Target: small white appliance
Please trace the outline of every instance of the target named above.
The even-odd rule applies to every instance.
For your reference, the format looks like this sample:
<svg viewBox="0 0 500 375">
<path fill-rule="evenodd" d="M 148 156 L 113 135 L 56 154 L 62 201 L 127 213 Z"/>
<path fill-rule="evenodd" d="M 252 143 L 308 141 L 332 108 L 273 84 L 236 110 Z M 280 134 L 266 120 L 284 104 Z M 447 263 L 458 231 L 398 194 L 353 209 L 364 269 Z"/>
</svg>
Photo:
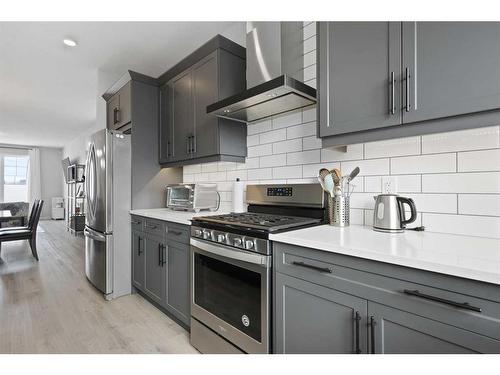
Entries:
<svg viewBox="0 0 500 375">
<path fill-rule="evenodd" d="M 199 183 L 197 184 L 178 184 L 168 185 L 166 188 L 166 207 L 170 209 L 176 210 L 197 212 L 204 210 L 216 211 L 219 207 L 220 199 L 216 184 Z"/>
<path fill-rule="evenodd" d="M 53 197 L 52 200 L 52 207 L 51 205 L 52 211 L 51 217 L 53 220 L 57 220 L 64 219 L 64 212 L 65 214 L 64 207 L 64 199 L 61 197 Z"/>
</svg>

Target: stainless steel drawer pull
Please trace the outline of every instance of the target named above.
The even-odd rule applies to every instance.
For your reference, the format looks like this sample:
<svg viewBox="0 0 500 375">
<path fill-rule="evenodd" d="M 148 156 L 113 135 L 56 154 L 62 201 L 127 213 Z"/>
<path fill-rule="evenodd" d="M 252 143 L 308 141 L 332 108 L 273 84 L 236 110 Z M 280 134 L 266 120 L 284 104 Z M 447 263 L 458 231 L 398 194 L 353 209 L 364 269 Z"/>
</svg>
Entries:
<svg viewBox="0 0 500 375">
<path fill-rule="evenodd" d="M 390 84 L 389 82 L 390 88 L 390 106 L 389 111 L 391 115 L 394 115 L 395 113 L 395 84 L 396 86 L 395 77 L 395 73 L 393 70 L 390 74 Z"/>
<path fill-rule="evenodd" d="M 405 70 L 405 74 L 406 88 L 405 93 L 406 91 L 406 103 L 405 108 L 406 112 L 409 112 L 411 108 L 410 99 L 410 71 L 408 67 L 406 67 Z"/>
<path fill-rule="evenodd" d="M 182 235 L 182 232 L 180 231 L 168 230 L 168 234 L 169 233 L 176 235 Z"/>
<path fill-rule="evenodd" d="M 330 268 L 324 267 L 320 267 L 304 263 L 305 262 L 301 262 L 293 261 L 292 264 L 297 266 L 311 269 L 324 273 L 332 273 L 332 271 Z"/>
<path fill-rule="evenodd" d="M 430 300 L 441 303 L 449 305 L 454 307 L 473 311 L 478 312 L 482 312 L 482 309 L 478 307 L 470 305 L 469 303 L 465 302 L 462 303 L 449 300 L 422 293 L 417 290 L 409 290 L 405 289 L 403 292 L 408 295 L 410 295 L 424 299 Z"/>
<path fill-rule="evenodd" d="M 131 224 L 138 225 L 142 223 L 139 221 L 131 221 Z"/>
<path fill-rule="evenodd" d="M 151 229 L 156 229 L 157 227 L 156 225 L 146 224 L 145 223 L 145 227 Z"/>
<path fill-rule="evenodd" d="M 360 348 L 360 330 L 359 323 L 361 319 L 360 314 L 358 311 L 356 311 L 355 316 L 355 330 L 356 334 L 355 341 L 355 353 L 357 354 L 361 354 L 362 352 Z"/>
</svg>

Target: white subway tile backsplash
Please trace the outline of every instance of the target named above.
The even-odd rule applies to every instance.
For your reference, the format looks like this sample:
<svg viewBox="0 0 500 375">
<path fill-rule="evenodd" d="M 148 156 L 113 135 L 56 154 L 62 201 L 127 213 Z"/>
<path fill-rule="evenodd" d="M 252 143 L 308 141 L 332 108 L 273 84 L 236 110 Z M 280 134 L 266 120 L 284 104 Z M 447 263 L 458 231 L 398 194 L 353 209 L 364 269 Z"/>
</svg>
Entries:
<svg viewBox="0 0 500 375">
<path fill-rule="evenodd" d="M 308 177 L 317 177 L 319 174 L 319 170 L 322 168 L 326 168 L 330 170 L 334 169 L 335 168 L 340 168 L 340 163 L 319 163 L 317 164 L 307 164 L 302 166 L 303 170 L 303 176 L 304 178 Z"/>
<path fill-rule="evenodd" d="M 435 153 L 457 151 L 475 150 L 479 149 L 496 148 L 500 147 L 500 126 L 490 127 L 443 133 L 426 135 L 422 136 L 422 153 Z"/>
<path fill-rule="evenodd" d="M 489 195 L 483 194 L 458 194 L 458 213 L 468 215 L 479 215 L 500 216 L 500 194 L 493 194 Z"/>
<path fill-rule="evenodd" d="M 309 151 L 305 151 L 292 153 L 288 153 L 287 156 L 287 165 L 299 165 L 313 163 L 319 163 L 320 159 L 320 150 L 311 150 Z"/>
<path fill-rule="evenodd" d="M 272 129 L 272 123 L 271 119 L 266 119 L 266 120 L 259 122 L 251 123 L 247 125 L 247 135 L 252 135 L 264 132 L 269 131 Z"/>
<path fill-rule="evenodd" d="M 425 212 L 446 213 L 457 214 L 457 194 L 405 194 L 405 196 L 413 199 L 415 203 L 418 212 Z"/>
<path fill-rule="evenodd" d="M 287 137 L 287 129 L 283 128 L 284 129 L 280 129 L 267 132 L 259 134 L 259 143 L 262 144 L 271 143 L 281 141 L 286 139 Z"/>
<path fill-rule="evenodd" d="M 272 153 L 275 154 L 291 152 L 302 151 L 302 140 L 300 137 L 299 139 L 295 139 L 274 143 L 272 149 Z"/>
<path fill-rule="evenodd" d="M 286 128 L 290 126 L 297 125 L 302 123 L 302 112 L 301 110 L 298 110 L 290 112 L 280 115 L 274 116 L 272 120 L 272 125 L 273 129 L 277 129 Z"/>
<path fill-rule="evenodd" d="M 233 180 L 239 178 L 249 184 L 316 183 L 319 169 L 325 167 L 329 169 L 340 168 L 345 175 L 356 166 L 360 166 L 361 174 L 353 182 L 355 189 L 351 197 L 351 224 L 372 225 L 374 196 L 381 192 L 381 177 L 390 175 L 397 178 L 398 194 L 414 198 L 418 210 L 417 221 L 410 226 L 426 225 L 426 230 L 494 237 L 500 238 L 500 126 L 380 141 L 347 146 L 347 153 L 341 148 L 321 149 L 322 143 L 316 136 L 317 107 L 313 106 L 247 125 L 247 157 L 245 163 L 222 162 L 184 166 L 184 182 L 215 181 L 221 196 L 221 210 L 231 210 Z M 303 70 L 305 83 L 316 88 L 316 50 L 315 23 L 304 22 L 304 43 Z"/>
<path fill-rule="evenodd" d="M 248 157 L 254 157 L 268 155 L 272 155 L 273 151 L 273 145 L 271 144 L 265 144 L 263 145 L 247 147 L 247 153 Z"/>
<path fill-rule="evenodd" d="M 286 164 L 286 154 L 284 153 L 282 154 L 281 154 L 266 156 L 260 158 L 260 166 L 261 168 L 270 167 L 285 166 Z"/>
<path fill-rule="evenodd" d="M 317 136 L 313 136 L 309 137 L 303 138 L 303 150 L 318 149 L 320 149 L 322 145 L 321 139 L 316 137 Z"/>
<path fill-rule="evenodd" d="M 391 157 L 397 156 L 416 155 L 420 154 L 420 137 L 411 137 L 407 138 L 403 138 L 390 140 L 366 143 L 364 151 L 364 157 L 368 159 L 374 158 Z"/>
<path fill-rule="evenodd" d="M 369 160 L 349 161 L 341 161 L 341 170 L 343 175 L 348 174 L 354 169 L 358 166 L 360 169 L 359 176 L 370 175 L 380 175 L 389 174 L 389 159 L 373 159 Z"/>
<path fill-rule="evenodd" d="M 306 123 L 299 125 L 286 128 L 286 135 L 287 139 L 299 138 L 302 137 L 315 136 L 316 134 L 316 122 L 309 122 L 311 123 Z"/>
<path fill-rule="evenodd" d="M 456 215 L 439 214 L 423 213 L 423 224 L 428 231 L 474 236 L 496 238 L 500 238 L 500 217 L 478 216 Z"/>
<path fill-rule="evenodd" d="M 339 148 L 326 148 L 321 150 L 321 161 L 326 162 L 336 161 L 355 160 L 359 160 L 363 159 L 363 144 L 356 144 L 347 146 L 347 151 L 345 152 Z"/>
<path fill-rule="evenodd" d="M 500 172 L 479 172 L 477 173 L 464 173 L 444 174 L 422 175 L 422 192 L 429 193 L 500 193 Z"/>
<path fill-rule="evenodd" d="M 313 79 L 316 78 L 316 64 L 315 64 L 305 68 L 303 71 L 303 75 L 304 81 L 308 81 Z"/>
<path fill-rule="evenodd" d="M 472 151 L 468 152 L 458 152 L 458 172 L 486 171 L 500 171 L 500 149 L 495 149 L 493 150 Z"/>
<path fill-rule="evenodd" d="M 273 168 L 273 178 L 276 179 L 302 178 L 302 166 L 287 166 L 285 167 L 279 167 Z"/>
<path fill-rule="evenodd" d="M 262 168 L 258 169 L 254 169 L 248 170 L 248 179 L 251 180 L 255 180 L 272 179 L 273 177 L 272 172 L 272 168 Z"/>
<path fill-rule="evenodd" d="M 392 158 L 391 161 L 391 174 L 396 174 L 437 173 L 456 172 L 456 154 L 452 153 L 448 154 L 423 155 L 417 156 L 412 156 Z"/>
</svg>

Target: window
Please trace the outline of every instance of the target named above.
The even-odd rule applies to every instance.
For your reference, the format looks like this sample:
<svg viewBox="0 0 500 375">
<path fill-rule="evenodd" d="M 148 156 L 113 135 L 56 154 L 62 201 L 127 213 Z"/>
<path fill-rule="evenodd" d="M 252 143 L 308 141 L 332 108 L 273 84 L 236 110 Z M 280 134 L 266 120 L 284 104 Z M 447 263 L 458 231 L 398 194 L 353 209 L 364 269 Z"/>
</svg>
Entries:
<svg viewBox="0 0 500 375">
<path fill-rule="evenodd" d="M 28 169 L 29 157 L 26 153 L 22 154 L 18 152 L 12 152 L 0 150 L 0 163 L 0 202 L 24 202 L 28 201 Z"/>
</svg>

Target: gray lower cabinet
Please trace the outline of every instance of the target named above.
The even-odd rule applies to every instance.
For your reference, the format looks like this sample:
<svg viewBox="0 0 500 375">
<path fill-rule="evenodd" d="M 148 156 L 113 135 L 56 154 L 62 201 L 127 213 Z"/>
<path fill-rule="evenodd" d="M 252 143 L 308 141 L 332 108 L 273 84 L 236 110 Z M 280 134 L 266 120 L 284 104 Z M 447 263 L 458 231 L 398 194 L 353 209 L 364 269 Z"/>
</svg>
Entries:
<svg viewBox="0 0 500 375">
<path fill-rule="evenodd" d="M 134 216 L 132 216 L 132 285 L 145 296 L 157 304 L 186 327 L 190 326 L 190 269 L 189 265 L 190 249 L 189 241 L 190 226 Z"/>
<path fill-rule="evenodd" d="M 359 350 L 363 353 L 423 353 L 436 354 L 459 353 L 500 353 L 500 286 L 431 272 L 280 243 L 275 243 L 273 252 L 274 282 L 274 330 L 275 353 L 355 353 L 357 348 L 356 341 L 359 336 Z"/>
<path fill-rule="evenodd" d="M 275 279 L 276 304 L 275 309 L 275 352 L 287 354 L 321 354 L 325 353 L 334 354 L 366 353 L 367 334 L 366 327 L 367 301 L 351 295 L 317 285 L 300 279 L 277 273 Z"/>
<path fill-rule="evenodd" d="M 189 300 L 190 290 L 189 276 L 190 272 L 189 261 L 190 248 L 188 244 L 168 240 L 167 245 L 168 252 L 167 261 L 167 282 L 166 305 L 174 315 L 182 321 L 188 324 L 190 317 L 190 298 Z"/>
<path fill-rule="evenodd" d="M 144 247 L 145 243 L 144 238 L 144 233 L 137 231 L 132 231 L 132 282 L 133 286 L 139 289 L 144 289 L 145 275 L 145 256 Z"/>
<path fill-rule="evenodd" d="M 455 130 L 497 124 L 500 117 L 500 53 L 500 22 L 318 22 L 318 104 L 319 134 L 325 147 Z"/>
<path fill-rule="evenodd" d="M 165 260 L 165 250 L 164 239 L 156 236 L 148 235 L 145 241 L 145 291 L 152 299 L 161 304 L 165 299 L 165 293 L 166 287 L 165 278 L 166 280 L 164 258 Z"/>
<path fill-rule="evenodd" d="M 500 341 L 468 331 L 456 326 L 446 324 L 394 308 L 376 303 L 368 302 L 368 312 L 370 331 L 370 352 L 378 354 L 455 354 L 478 353 L 500 353 Z"/>
</svg>

